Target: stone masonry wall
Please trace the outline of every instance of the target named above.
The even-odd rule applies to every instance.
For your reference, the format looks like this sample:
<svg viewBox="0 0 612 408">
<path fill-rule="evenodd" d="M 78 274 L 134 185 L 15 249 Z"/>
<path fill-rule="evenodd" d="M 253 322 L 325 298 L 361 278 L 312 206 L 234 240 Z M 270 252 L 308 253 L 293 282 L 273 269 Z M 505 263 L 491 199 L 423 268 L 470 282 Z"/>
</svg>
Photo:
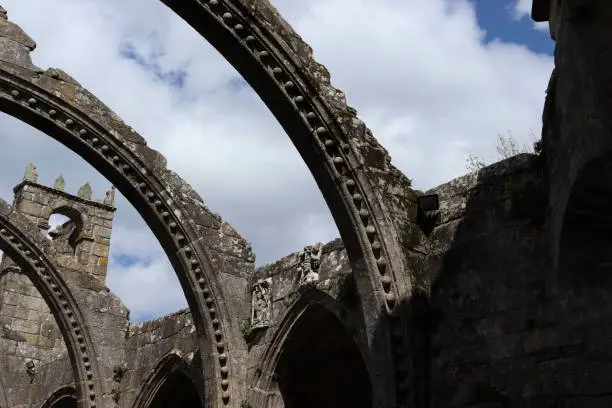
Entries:
<svg viewBox="0 0 612 408">
<path fill-rule="evenodd" d="M 6 277 L 5 282 L 3 303 L 0 308 L 0 323 L 5 329 L 12 332 L 12 338 L 22 342 L 20 349 L 23 357 L 28 357 L 40 362 L 47 362 L 57 358 L 65 351 L 62 338 L 54 318 L 44 300 L 28 278 L 24 275 L 18 274 Z"/>
<path fill-rule="evenodd" d="M 130 326 L 126 339 L 126 370 L 122 381 L 117 383 L 121 390 L 121 407 L 131 407 L 146 382 L 154 372 L 156 368 L 166 355 L 172 352 L 178 353 L 187 361 L 196 365 L 200 364 L 200 359 L 196 354 L 199 350 L 195 327 L 189 311 L 183 310 L 161 318 Z M 196 384 L 197 387 L 203 387 L 205 384 Z"/>
<path fill-rule="evenodd" d="M 57 245 L 61 250 L 57 260 L 58 264 L 66 269 L 71 276 L 65 278 L 73 282 L 81 282 L 84 287 L 102 288 L 106 277 L 112 225 L 114 213 L 114 197 L 108 197 L 115 192 L 107 193 L 106 203 L 92 201 L 91 189 L 88 184 L 84 185 L 75 196 L 64 192 L 63 187 L 57 188 L 50 188 L 31 181 L 25 181 L 14 188 L 15 195 L 14 204 L 15 210 L 27 216 L 44 231 L 49 229 L 49 220 L 52 214 L 61 214 L 71 219 L 72 224 L 65 227 L 68 231 L 59 231 L 57 240 L 64 241 L 65 245 Z"/>
<path fill-rule="evenodd" d="M 66 387 L 74 387 L 74 379 L 69 357 L 65 354 L 59 358 L 40 365 L 37 369 L 37 375 L 27 388 L 29 395 L 29 403 L 28 407 L 39 407 L 55 392 L 61 388 Z"/>
<path fill-rule="evenodd" d="M 56 212 L 71 219 L 50 232 L 57 266 L 71 290 L 88 322 L 89 329 L 100 357 L 99 365 L 105 379 L 112 378 L 113 367 L 124 360 L 124 340 L 128 322 L 128 311 L 118 298 L 112 294 L 104 284 L 106 276 L 114 207 L 114 190 L 109 191 L 104 202 L 91 201 L 91 189 L 86 183 L 75 196 L 63 192 L 63 179 L 59 178 L 53 189 L 37 183 L 35 167 L 29 165 L 23 182 L 16 187 L 13 210 L 22 214 L 40 228 L 41 234 L 46 234 L 49 229 L 49 217 Z M 0 322 L 5 330 L 1 337 L 15 343 L 14 347 L 8 349 L 6 370 L 1 373 L 18 390 L 23 390 L 16 402 L 28 401 L 35 406 L 41 405 L 45 399 L 61 386 L 69 385 L 73 381 L 72 370 L 67 357 L 65 344 L 54 318 L 41 295 L 24 274 L 12 272 L 10 259 L 4 258 L 2 262 L 4 272 L 2 279 L 3 297 L 0 306 Z M 106 384 L 106 398 L 111 399 L 112 385 L 109 379 Z M 35 372 L 31 377 L 26 374 L 26 364 L 33 364 Z"/>
<path fill-rule="evenodd" d="M 274 339 L 289 310 L 304 293 L 310 291 L 318 291 L 328 296 L 334 303 L 335 309 L 343 311 L 345 324 L 353 328 L 358 333 L 357 337 L 365 342 L 365 337 L 358 295 L 353 278 L 352 270 L 345 250 L 341 240 L 337 239 L 322 246 L 318 281 L 314 284 L 301 285 L 298 267 L 300 263 L 300 252 L 296 252 L 257 269 L 253 282 L 267 280 L 271 291 L 271 303 L 269 309 L 270 323 L 267 328 L 253 330 L 249 321 L 243 321 L 243 332 L 250 345 L 248 360 L 248 371 L 247 384 L 253 384 L 261 374 L 264 354 Z"/>
<path fill-rule="evenodd" d="M 82 193 L 82 198 L 63 193 L 59 184 L 56 190 L 36 183 L 36 170 L 29 170 L 24 181 L 14 188 L 15 196 L 13 210 L 24 215 L 40 227 L 42 234 L 49 230 L 49 219 L 52 214 L 59 213 L 71 217 L 69 234 L 61 235 L 63 225 L 57 228 L 60 232 L 53 242 L 57 254 L 56 261 L 66 280 L 87 287 L 102 288 L 108 263 L 108 253 L 114 208 L 109 204 L 91 202 L 91 190 Z M 48 362 L 65 353 L 65 348 L 58 328 L 44 300 L 26 276 L 20 273 L 6 272 L 1 278 L 4 295 L 0 304 L 0 322 L 23 336 L 26 343 L 22 347 L 32 349 L 27 357 L 40 361 Z M 3 258 L 2 269 L 7 271 L 12 261 Z M 74 226 L 75 222 L 81 225 Z"/>
<path fill-rule="evenodd" d="M 539 158 L 527 155 L 521 155 L 441 186 L 431 191 L 440 195 L 441 205 L 438 224 L 430 235 L 431 255 L 428 279 L 431 283 L 431 295 L 426 320 L 430 323 L 424 328 L 430 331 L 431 376 L 431 399 L 433 407 L 530 407 L 555 406 L 559 386 L 566 380 L 557 363 L 560 356 L 575 352 L 573 339 L 561 330 L 551 329 L 552 322 L 545 284 L 549 264 L 548 254 L 547 205 L 542 200 L 547 188 L 542 184 Z"/>
</svg>

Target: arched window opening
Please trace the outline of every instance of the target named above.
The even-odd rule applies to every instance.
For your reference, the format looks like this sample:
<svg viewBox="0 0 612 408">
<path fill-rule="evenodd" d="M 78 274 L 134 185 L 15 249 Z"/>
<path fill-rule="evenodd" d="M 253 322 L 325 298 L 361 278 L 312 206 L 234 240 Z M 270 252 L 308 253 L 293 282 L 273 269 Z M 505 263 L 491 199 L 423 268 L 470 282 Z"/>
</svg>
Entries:
<svg viewBox="0 0 612 408">
<path fill-rule="evenodd" d="M 70 218 L 62 214 L 54 213 L 49 217 L 49 229 L 46 235 L 48 239 L 57 242 L 64 242 L 75 250 L 75 241 L 74 236 L 78 233 L 76 223 Z"/>
<path fill-rule="evenodd" d="M 78 404 L 75 395 L 75 389 L 72 387 L 65 387 L 56 391 L 42 406 L 42 408 L 77 408 Z"/>
<path fill-rule="evenodd" d="M 83 229 L 83 216 L 78 209 L 63 205 L 54 209 L 48 220 L 49 229 L 47 233 L 47 237 L 55 242 L 57 248 L 75 253 L 77 248 L 81 241 Z"/>
<path fill-rule="evenodd" d="M 357 408 L 372 408 L 372 394 L 369 376 L 360 352 L 346 328 L 332 313 L 322 306 L 313 305 L 301 316 L 287 339 L 276 369 L 276 377 L 285 408 L 305 408 L 309 407 L 328 408 L 343 406 Z"/>
<path fill-rule="evenodd" d="M 172 372 L 156 394 L 151 405 L 147 408 L 171 408 L 176 407 L 195 408 L 199 408 L 203 407 L 201 399 L 194 384 L 190 378 L 181 371 L 176 370 Z"/>
<path fill-rule="evenodd" d="M 48 408 L 77 408 L 77 399 L 72 396 L 66 396 L 61 398 Z"/>
<path fill-rule="evenodd" d="M 607 288 L 612 282 L 612 218 L 612 162 L 607 157 L 597 159 L 587 164 L 580 172 L 573 186 L 567 205 L 562 228 L 559 246 L 559 282 L 562 287 L 577 289 L 589 287 L 596 288 Z"/>
</svg>

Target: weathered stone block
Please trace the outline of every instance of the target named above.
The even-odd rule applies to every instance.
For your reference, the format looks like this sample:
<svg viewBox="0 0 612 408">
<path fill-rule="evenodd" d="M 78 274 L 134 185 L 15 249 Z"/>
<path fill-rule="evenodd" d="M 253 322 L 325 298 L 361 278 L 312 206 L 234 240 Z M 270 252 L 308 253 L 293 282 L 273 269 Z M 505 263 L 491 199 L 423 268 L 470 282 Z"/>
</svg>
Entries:
<svg viewBox="0 0 612 408">
<path fill-rule="evenodd" d="M 93 247 L 93 254 L 99 257 L 103 257 L 107 258 L 109 253 L 109 247 L 105 245 L 99 244 L 95 244 Z"/>
<path fill-rule="evenodd" d="M 27 215 L 30 215 L 36 217 L 41 217 L 43 205 L 35 202 L 27 201 L 22 201 L 19 206 L 19 211 Z"/>
</svg>

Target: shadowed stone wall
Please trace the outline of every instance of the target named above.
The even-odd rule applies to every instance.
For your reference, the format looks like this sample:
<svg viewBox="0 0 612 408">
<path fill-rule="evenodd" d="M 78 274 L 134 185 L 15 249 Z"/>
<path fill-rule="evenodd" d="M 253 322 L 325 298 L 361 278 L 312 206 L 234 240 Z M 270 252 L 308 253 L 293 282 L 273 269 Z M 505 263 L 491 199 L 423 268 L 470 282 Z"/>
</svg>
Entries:
<svg viewBox="0 0 612 408">
<path fill-rule="evenodd" d="M 143 390 L 147 383 L 155 373 L 161 363 L 169 354 L 174 353 L 187 362 L 196 366 L 195 370 L 201 370 L 200 359 L 196 354 L 199 350 L 195 327 L 191 316 L 188 310 L 184 310 L 165 317 L 142 323 L 131 325 L 126 338 L 126 370 L 123 379 L 120 383 L 122 406 L 133 406 L 134 401 Z M 201 382 L 195 385 L 200 388 L 205 387 L 205 383 Z"/>
<path fill-rule="evenodd" d="M 551 316 L 546 313 L 546 277 L 550 262 L 546 256 L 548 245 L 548 232 L 545 225 L 547 206 L 541 199 L 547 195 L 541 180 L 540 160 L 535 156 L 520 155 L 441 186 L 429 192 L 439 194 L 440 206 L 437 224 L 431 233 L 428 279 L 431 284 L 429 306 L 421 310 L 423 324 L 419 329 L 428 331 L 430 337 L 423 347 L 431 355 L 431 404 L 436 407 L 474 406 L 478 404 L 492 404 L 486 406 L 542 406 L 550 395 L 546 379 L 554 376 L 555 368 L 545 364 L 559 357 L 554 353 L 572 342 L 568 339 L 548 331 Z"/>
<path fill-rule="evenodd" d="M 333 342 L 326 338 L 326 327 L 320 326 L 308 330 L 318 332 L 317 338 L 308 341 L 293 333 L 292 324 L 314 305 L 321 306 L 323 311 L 332 318 L 341 321 L 350 342 L 362 353 L 367 349 L 367 343 L 358 294 L 347 255 L 341 240 L 337 239 L 324 245 L 319 244 L 291 254 L 277 261 L 258 268 L 252 282 L 250 295 L 252 300 L 252 319 L 243 323 L 243 335 L 249 344 L 248 375 L 247 380 L 249 384 L 255 384 L 251 390 L 251 400 L 262 406 L 279 403 L 283 398 L 277 384 L 277 365 L 269 360 L 275 360 L 270 350 L 278 348 L 279 353 L 289 344 L 296 344 L 301 342 L 326 344 L 330 351 L 333 347 Z M 309 262 L 303 255 L 311 249 L 314 255 Z M 328 390 L 320 389 L 313 389 L 312 394 L 326 394 Z M 259 291 L 264 291 L 265 302 L 258 302 Z M 322 378 L 332 373 L 324 370 L 315 376 Z M 315 273 L 311 282 L 306 279 L 310 267 L 310 274 Z M 317 350 L 320 357 L 325 355 L 326 350 Z M 258 318 L 257 313 L 262 313 L 266 319 Z M 317 316 L 321 314 L 312 312 Z"/>
</svg>

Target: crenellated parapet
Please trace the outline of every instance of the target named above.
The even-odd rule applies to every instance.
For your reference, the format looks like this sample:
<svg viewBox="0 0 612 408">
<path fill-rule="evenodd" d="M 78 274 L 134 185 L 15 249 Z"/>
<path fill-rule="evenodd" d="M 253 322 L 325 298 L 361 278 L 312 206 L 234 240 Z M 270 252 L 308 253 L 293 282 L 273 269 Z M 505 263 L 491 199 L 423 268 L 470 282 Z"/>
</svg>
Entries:
<svg viewBox="0 0 612 408">
<path fill-rule="evenodd" d="M 104 287 L 107 271 L 112 225 L 115 210 L 114 203 L 114 187 L 106 193 L 106 198 L 96 201 L 92 200 L 92 187 L 87 183 L 80 187 L 75 196 L 64 191 L 65 182 L 62 176 L 57 177 L 53 188 L 39 183 L 36 168 L 33 164 L 28 164 L 23 181 L 14 188 L 15 197 L 13 205 L 14 210 L 26 216 L 51 238 L 58 252 L 58 263 L 65 267 L 69 280 L 77 282 L 86 287 Z M 51 229 L 50 219 L 55 213 L 68 218 L 68 221 Z"/>
</svg>

